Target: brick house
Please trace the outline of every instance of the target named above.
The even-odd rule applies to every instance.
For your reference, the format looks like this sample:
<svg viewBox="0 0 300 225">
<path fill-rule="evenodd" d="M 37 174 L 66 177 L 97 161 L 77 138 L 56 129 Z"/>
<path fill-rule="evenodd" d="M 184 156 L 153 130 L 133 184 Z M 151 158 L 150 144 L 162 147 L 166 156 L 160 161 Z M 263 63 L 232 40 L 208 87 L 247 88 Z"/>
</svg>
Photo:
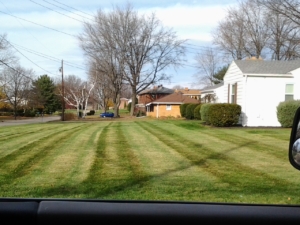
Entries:
<svg viewBox="0 0 300 225">
<path fill-rule="evenodd" d="M 140 111 L 145 112 L 146 110 L 146 104 L 150 103 L 150 102 L 154 101 L 171 94 L 175 92 L 173 91 L 175 90 L 164 87 L 162 86 L 164 85 L 158 85 L 160 86 L 155 86 L 151 89 L 148 89 L 143 91 L 138 94 L 138 103 L 136 106 L 135 111 Z"/>
<path fill-rule="evenodd" d="M 146 115 L 158 118 L 161 117 L 174 117 L 176 118 L 181 117 L 180 110 L 180 105 L 186 103 L 194 103 L 199 105 L 200 101 L 187 95 L 185 95 L 181 92 L 178 91 L 173 93 L 146 104 Z"/>
</svg>

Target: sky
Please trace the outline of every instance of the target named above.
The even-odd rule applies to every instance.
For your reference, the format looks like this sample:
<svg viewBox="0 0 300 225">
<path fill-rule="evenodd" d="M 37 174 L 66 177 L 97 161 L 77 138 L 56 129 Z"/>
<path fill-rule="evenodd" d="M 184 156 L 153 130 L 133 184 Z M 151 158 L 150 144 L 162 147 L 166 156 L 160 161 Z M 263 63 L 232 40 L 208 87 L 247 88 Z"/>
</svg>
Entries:
<svg viewBox="0 0 300 225">
<path fill-rule="evenodd" d="M 132 4 L 135 9 L 142 14 L 155 13 L 158 18 L 166 28 L 172 28 L 176 33 L 179 39 L 187 40 L 184 45 L 187 48 L 184 65 L 176 70 L 170 68 L 165 71 L 171 76 L 171 81 L 162 83 L 166 87 L 172 87 L 176 85 L 191 88 L 200 88 L 195 81 L 195 75 L 197 72 L 195 55 L 202 52 L 209 47 L 212 47 L 212 37 L 211 33 L 217 26 L 219 21 L 223 19 L 226 13 L 226 9 L 237 4 L 237 0 L 180 0 L 176 1 L 168 0 L 133 0 L 131 1 L 123 0 L 12 0 L 8 1 L 4 0 L 0 0 L 0 34 L 6 34 L 8 40 L 12 45 L 12 49 L 19 59 L 20 65 L 27 69 L 33 69 L 37 76 L 47 74 L 55 79 L 61 78 L 61 74 L 59 70 L 64 60 L 64 75 L 76 75 L 86 80 L 87 73 L 84 54 L 80 47 L 77 36 L 83 31 L 83 21 L 90 21 L 99 9 L 110 11 L 113 5 L 123 6 L 127 3 Z"/>
</svg>

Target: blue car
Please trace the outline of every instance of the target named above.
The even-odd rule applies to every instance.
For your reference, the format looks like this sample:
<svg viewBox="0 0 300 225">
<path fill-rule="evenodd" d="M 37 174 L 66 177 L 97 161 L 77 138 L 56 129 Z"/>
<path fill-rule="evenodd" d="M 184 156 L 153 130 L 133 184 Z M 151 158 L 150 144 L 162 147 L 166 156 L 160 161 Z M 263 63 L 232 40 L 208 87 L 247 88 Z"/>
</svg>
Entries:
<svg viewBox="0 0 300 225">
<path fill-rule="evenodd" d="M 114 117 L 114 113 L 108 112 L 103 112 L 105 113 L 101 113 L 100 116 L 101 117 L 105 118 L 106 117 Z"/>
</svg>

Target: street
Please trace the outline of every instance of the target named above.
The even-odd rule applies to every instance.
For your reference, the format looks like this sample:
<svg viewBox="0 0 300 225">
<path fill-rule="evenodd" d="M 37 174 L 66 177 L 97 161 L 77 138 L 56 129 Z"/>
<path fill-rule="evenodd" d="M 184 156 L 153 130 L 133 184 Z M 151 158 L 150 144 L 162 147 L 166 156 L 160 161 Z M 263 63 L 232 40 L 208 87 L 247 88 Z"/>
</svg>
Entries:
<svg viewBox="0 0 300 225">
<path fill-rule="evenodd" d="M 19 119 L 15 120 L 0 120 L 0 127 L 5 126 L 23 125 L 24 124 L 41 123 L 43 123 L 51 121 L 60 121 L 60 116 L 47 116 L 45 117 L 36 117 L 28 119 L 24 119 L 20 120 Z"/>
</svg>

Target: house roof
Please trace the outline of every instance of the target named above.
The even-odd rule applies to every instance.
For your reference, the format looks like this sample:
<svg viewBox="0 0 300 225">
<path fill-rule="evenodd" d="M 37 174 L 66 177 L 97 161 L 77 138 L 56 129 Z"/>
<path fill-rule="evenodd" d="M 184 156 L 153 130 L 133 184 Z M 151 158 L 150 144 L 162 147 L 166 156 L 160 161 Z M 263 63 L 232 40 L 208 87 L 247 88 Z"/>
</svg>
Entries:
<svg viewBox="0 0 300 225">
<path fill-rule="evenodd" d="M 213 86 L 208 86 L 204 87 L 201 91 L 201 93 L 205 93 L 210 92 L 224 85 L 224 82 L 220 82 L 219 84 L 211 85 Z"/>
<path fill-rule="evenodd" d="M 190 96 L 185 95 L 184 96 L 182 92 L 175 92 L 171 94 L 154 101 L 147 104 L 147 105 L 154 104 L 175 104 L 192 103 L 199 103 L 199 101 L 195 99 L 190 97 Z"/>
<path fill-rule="evenodd" d="M 235 63 L 240 69 L 243 73 L 254 74 L 286 74 L 296 69 L 300 68 L 300 60 L 296 59 L 298 60 L 282 61 L 274 61 L 254 60 L 236 60 L 234 61 Z"/>
<path fill-rule="evenodd" d="M 158 85 L 160 86 L 154 87 L 155 88 L 145 90 L 139 93 L 139 95 L 148 94 L 170 94 L 174 92 L 174 90 L 172 89 L 167 88 L 162 86 L 163 85 Z"/>
<path fill-rule="evenodd" d="M 184 89 L 176 89 L 175 92 L 178 91 L 176 92 L 181 92 L 185 95 L 200 95 L 200 90 L 198 89 L 192 89 L 186 88 Z"/>
</svg>

